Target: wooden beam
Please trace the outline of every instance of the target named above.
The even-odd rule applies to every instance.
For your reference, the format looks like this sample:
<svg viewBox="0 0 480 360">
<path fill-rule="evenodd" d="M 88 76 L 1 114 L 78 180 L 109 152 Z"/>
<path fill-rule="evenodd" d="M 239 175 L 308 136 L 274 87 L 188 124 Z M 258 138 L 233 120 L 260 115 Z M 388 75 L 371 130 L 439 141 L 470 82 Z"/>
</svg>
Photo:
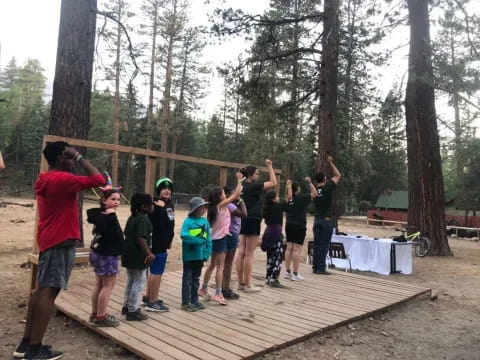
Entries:
<svg viewBox="0 0 480 360">
<path fill-rule="evenodd" d="M 228 168 L 226 167 L 220 167 L 219 172 L 219 183 L 220 187 L 223 187 L 227 185 L 227 176 Z"/>
<path fill-rule="evenodd" d="M 155 182 L 156 168 L 156 158 L 154 157 L 147 157 L 146 160 L 146 164 L 145 185 L 145 193 L 154 195 Z"/>
<path fill-rule="evenodd" d="M 180 161 L 196 163 L 208 165 L 238 169 L 247 166 L 246 164 L 228 162 L 203 158 L 169 153 L 139 148 L 97 142 L 56 136 L 52 135 L 46 135 L 43 142 L 65 141 L 74 146 L 86 147 L 91 148 L 107 150 L 139 155 L 148 156 L 158 158 L 165 158 Z M 266 167 L 258 166 L 259 169 L 266 172 L 268 171 Z M 282 174 L 282 170 L 278 169 L 274 169 L 276 174 Z"/>
</svg>

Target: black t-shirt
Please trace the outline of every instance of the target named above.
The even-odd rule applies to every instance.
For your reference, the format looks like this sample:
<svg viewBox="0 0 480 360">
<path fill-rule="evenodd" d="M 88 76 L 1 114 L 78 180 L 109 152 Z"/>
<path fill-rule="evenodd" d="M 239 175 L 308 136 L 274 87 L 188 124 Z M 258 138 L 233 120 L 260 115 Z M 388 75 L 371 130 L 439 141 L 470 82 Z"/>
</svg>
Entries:
<svg viewBox="0 0 480 360">
<path fill-rule="evenodd" d="M 306 212 L 311 200 L 311 194 L 306 194 L 304 195 L 299 195 L 293 196 L 292 200 L 286 203 L 285 207 L 286 217 L 286 221 L 287 225 L 293 225 L 302 228 L 306 228 L 307 221 L 306 218 Z"/>
<path fill-rule="evenodd" d="M 104 209 L 98 208 L 87 209 L 87 221 L 94 225 L 92 233 L 95 235 L 91 245 L 91 249 L 100 254 L 106 256 L 117 256 L 122 254 L 124 238 L 122 230 L 117 217 L 115 213 L 109 214 L 103 214 Z"/>
<path fill-rule="evenodd" d="M 283 218 L 284 204 L 282 203 L 272 203 L 274 204 L 269 204 L 264 207 L 263 216 L 267 225 L 282 225 L 283 223 Z"/>
<path fill-rule="evenodd" d="M 318 216 L 330 217 L 333 215 L 332 208 L 332 194 L 336 187 L 336 183 L 330 180 L 323 186 L 317 186 L 317 192 L 318 196 L 314 199 L 315 211 L 315 215 Z"/>
<path fill-rule="evenodd" d="M 166 203 L 163 207 L 155 205 L 153 213 L 149 214 L 149 218 L 151 222 L 153 227 L 152 238 L 152 252 L 155 253 L 165 252 L 168 248 L 169 250 L 174 236 L 174 228 L 175 224 L 174 217 L 174 207 L 173 203 L 169 200 L 167 201 L 160 199 Z"/>
<path fill-rule="evenodd" d="M 148 247 L 151 247 L 151 243 L 152 225 L 147 215 L 142 213 L 137 214 L 129 217 L 124 231 L 125 237 L 125 245 L 124 252 L 122 256 L 122 266 L 133 269 L 144 269 L 147 267 L 145 263 L 146 256 L 138 244 L 138 239 L 141 238 L 146 240 Z"/>
<path fill-rule="evenodd" d="M 247 209 L 247 213 L 249 218 L 253 218 L 262 219 L 261 211 L 262 213 L 262 196 L 264 188 L 264 184 L 260 182 L 259 183 L 253 182 L 249 182 L 245 181 L 243 184 L 243 189 L 241 197 L 244 201 Z"/>
</svg>

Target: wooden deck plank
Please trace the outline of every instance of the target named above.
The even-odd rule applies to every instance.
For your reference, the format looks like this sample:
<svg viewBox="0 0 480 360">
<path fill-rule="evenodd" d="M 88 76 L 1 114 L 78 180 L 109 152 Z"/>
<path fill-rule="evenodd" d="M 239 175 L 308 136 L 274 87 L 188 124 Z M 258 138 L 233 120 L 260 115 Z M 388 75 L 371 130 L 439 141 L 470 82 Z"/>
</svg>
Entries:
<svg viewBox="0 0 480 360">
<path fill-rule="evenodd" d="M 163 319 L 159 323 L 158 318 L 159 314 L 153 313 L 149 313 L 149 318 L 153 320 L 148 322 L 128 322 L 133 326 L 149 334 L 154 338 L 153 341 L 159 340 L 164 341 L 194 356 L 198 356 L 203 359 L 239 359 L 243 356 L 248 356 L 253 352 L 244 351 L 241 356 L 226 351 L 220 347 L 214 346 L 210 343 L 198 338 L 192 336 L 190 328 L 182 327 L 178 324 L 174 327 L 168 326 Z M 116 300 L 113 296 L 109 306 L 110 309 L 115 309 L 118 320 L 122 320 L 121 313 L 122 304 Z M 83 297 L 92 292 L 87 288 L 79 286 L 75 288 L 76 293 Z"/>
<path fill-rule="evenodd" d="M 240 310 L 253 312 L 257 317 L 259 308 L 258 304 L 262 303 L 264 299 L 264 292 L 258 292 L 260 293 L 244 294 L 244 300 L 240 302 L 229 302 L 229 306 L 234 306 Z M 277 322 L 277 320 L 282 321 L 287 321 L 291 319 L 291 314 L 283 312 L 273 308 L 275 301 L 270 301 L 265 304 L 265 307 L 261 309 L 262 311 L 261 315 L 267 317 L 271 320 Z M 314 317 L 309 320 L 301 317 L 297 317 L 297 320 L 294 327 L 296 327 L 312 331 L 312 328 L 318 328 L 317 325 L 322 326 L 329 325 Z M 217 306 L 221 309 L 225 308 L 228 311 L 225 306 Z M 178 276 L 182 276 L 179 273 L 174 273 Z M 293 331 L 297 331 L 299 330 L 294 328 Z"/>
<path fill-rule="evenodd" d="M 171 311 L 166 313 L 149 313 L 149 320 L 142 322 L 126 322 L 120 314 L 122 305 L 125 276 L 123 270 L 119 277 L 110 302 L 108 311 L 119 318 L 121 325 L 115 328 L 94 328 L 88 321 L 90 309 L 90 295 L 94 285 L 94 278 L 85 274 L 73 275 L 69 290 L 61 293 L 56 303 L 58 309 L 100 334 L 109 338 L 145 359 L 227 360 L 252 359 L 273 350 L 305 339 L 321 331 L 343 325 L 429 292 L 428 289 L 371 277 L 334 271 L 332 276 L 317 276 L 309 273 L 309 266 L 301 264 L 300 272 L 306 277 L 304 282 L 282 281 L 287 287 L 280 289 L 265 287 L 261 293 L 247 294 L 242 293 L 239 300 L 229 301 L 227 306 L 215 305 L 211 302 L 205 302 L 206 310 L 190 313 L 180 310 L 181 300 L 181 272 L 166 273 L 162 280 L 160 295 L 170 306 Z M 264 262 L 258 261 L 254 268 L 254 276 L 263 282 Z"/>
</svg>

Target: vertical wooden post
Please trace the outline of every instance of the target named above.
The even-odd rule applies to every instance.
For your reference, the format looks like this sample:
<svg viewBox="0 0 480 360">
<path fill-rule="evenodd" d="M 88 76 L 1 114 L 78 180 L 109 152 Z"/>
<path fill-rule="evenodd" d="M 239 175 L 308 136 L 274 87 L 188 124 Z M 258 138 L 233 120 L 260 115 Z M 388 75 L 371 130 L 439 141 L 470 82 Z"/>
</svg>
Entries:
<svg viewBox="0 0 480 360">
<path fill-rule="evenodd" d="M 228 171 L 227 167 L 220 167 L 219 172 L 219 186 L 222 187 L 226 186 L 227 184 L 227 171 Z"/>
<path fill-rule="evenodd" d="M 34 233 L 32 243 L 32 253 L 37 254 L 39 252 L 37 239 L 38 227 L 39 214 L 38 213 L 38 202 L 35 207 L 36 208 L 36 212 L 34 224 Z M 31 266 L 31 271 L 29 285 L 29 296 L 36 287 L 37 285 L 37 280 L 38 264 L 32 263 Z M 42 153 L 40 159 L 41 157 L 40 168 L 40 172 L 47 171 L 48 169 L 48 164 L 45 158 Z M 42 144 L 42 152 L 46 145 L 45 139 Z"/>
<path fill-rule="evenodd" d="M 146 165 L 145 186 L 145 193 L 149 194 L 153 194 L 154 193 L 154 189 L 156 170 L 156 158 L 152 157 L 147 157 L 146 161 Z"/>
</svg>

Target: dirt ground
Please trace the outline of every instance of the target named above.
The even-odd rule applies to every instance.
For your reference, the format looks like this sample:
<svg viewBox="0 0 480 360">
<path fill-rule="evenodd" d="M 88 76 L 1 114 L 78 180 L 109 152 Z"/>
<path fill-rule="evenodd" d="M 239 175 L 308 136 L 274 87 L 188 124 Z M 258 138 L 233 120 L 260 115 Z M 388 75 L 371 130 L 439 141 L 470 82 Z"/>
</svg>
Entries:
<svg viewBox="0 0 480 360">
<path fill-rule="evenodd" d="M 387 277 L 376 274 L 364 273 L 368 275 L 432 288 L 438 300 L 419 299 L 400 306 L 382 314 L 325 333 L 265 356 L 264 359 L 325 359 L 344 360 L 419 359 L 480 360 L 480 242 L 471 240 L 451 239 L 450 244 L 455 255 L 453 258 L 414 258 L 414 273 L 410 275 L 395 275 Z M 26 310 L 27 289 L 30 270 L 23 266 L 31 249 L 35 214 L 35 208 L 9 205 L 0 209 L 0 256 L 1 270 L 0 295 L 0 359 L 11 359 L 10 355 L 22 335 Z M 44 343 L 55 344 L 55 348 L 64 351 L 66 359 L 132 359 L 136 357 L 62 315 L 57 315 L 50 323 Z M 343 219 L 340 223 L 343 232 L 382 237 L 394 235 L 395 231 L 378 227 L 368 227 L 363 223 Z M 177 235 L 169 259 L 168 270 L 180 269 L 181 264 L 180 242 Z M 127 205 L 119 208 L 119 216 L 122 226 L 126 221 L 129 211 Z M 186 215 L 185 211 L 177 211 L 176 217 L 178 228 Z M 26 203 L 33 203 L 28 199 L 3 199 L 3 200 Z M 86 241 L 89 242 L 90 226 L 85 224 Z M 74 270 L 90 272 L 88 268 Z M 85 208 L 96 206 L 92 203 Z"/>
</svg>

